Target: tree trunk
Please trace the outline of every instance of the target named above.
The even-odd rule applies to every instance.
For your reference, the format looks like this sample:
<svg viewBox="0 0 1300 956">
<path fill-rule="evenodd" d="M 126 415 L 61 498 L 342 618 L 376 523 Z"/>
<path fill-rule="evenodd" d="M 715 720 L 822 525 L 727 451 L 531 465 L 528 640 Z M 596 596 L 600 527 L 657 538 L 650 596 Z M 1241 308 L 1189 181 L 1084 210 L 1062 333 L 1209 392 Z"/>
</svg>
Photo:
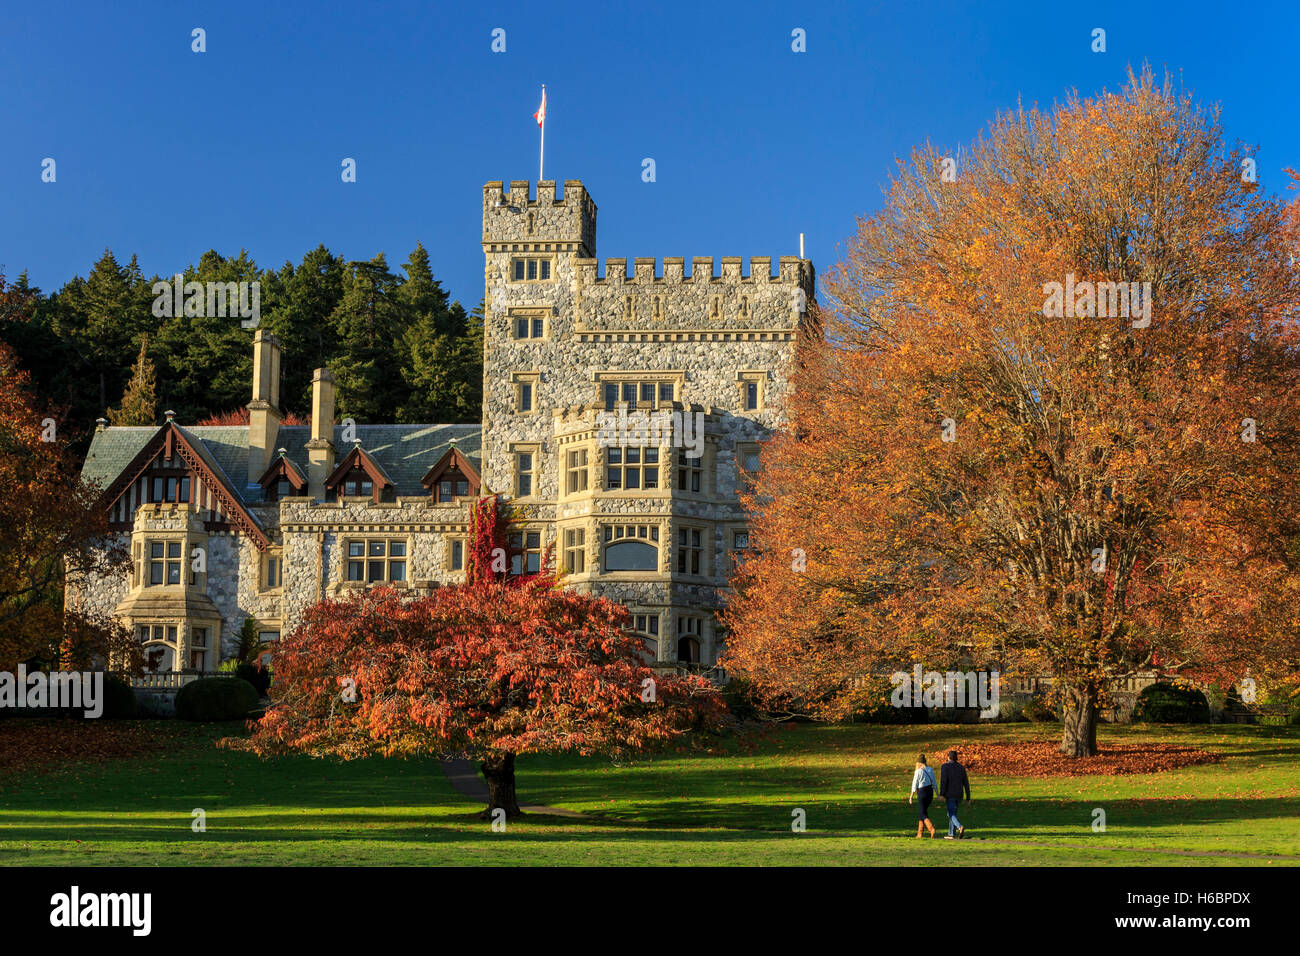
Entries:
<svg viewBox="0 0 1300 956">
<path fill-rule="evenodd" d="M 1086 686 L 1069 687 L 1064 690 L 1063 713 L 1063 738 L 1060 751 L 1070 757 L 1094 756 L 1098 753 L 1097 742 L 1098 702 L 1097 688 L 1091 684 Z"/>
<path fill-rule="evenodd" d="M 514 757 L 513 753 L 487 755 L 479 765 L 488 789 L 488 807 L 483 815 L 489 819 L 495 809 L 505 809 L 506 819 L 515 819 L 523 815 L 516 798 Z"/>
</svg>

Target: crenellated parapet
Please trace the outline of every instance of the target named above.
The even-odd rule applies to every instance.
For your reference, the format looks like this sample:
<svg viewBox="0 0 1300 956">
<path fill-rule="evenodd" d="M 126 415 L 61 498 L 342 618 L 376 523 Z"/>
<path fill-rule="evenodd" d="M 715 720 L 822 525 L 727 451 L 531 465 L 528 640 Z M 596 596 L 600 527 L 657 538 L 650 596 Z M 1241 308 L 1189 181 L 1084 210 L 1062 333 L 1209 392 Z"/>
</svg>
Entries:
<svg viewBox="0 0 1300 956">
<path fill-rule="evenodd" d="M 596 258 L 580 258 L 574 264 L 577 291 L 575 332 L 598 330 L 793 330 L 800 325 L 813 298 L 815 275 L 811 262 L 794 257 L 779 257 L 776 274 L 772 273 L 772 257 L 753 256 L 746 263 L 742 257 L 722 257 L 715 274 L 714 257 L 693 257 L 690 274 L 686 274 L 684 257 L 635 258 L 630 275 L 626 258 L 606 258 L 602 274 Z"/>
<path fill-rule="evenodd" d="M 574 268 L 583 284 L 662 284 L 671 285 L 685 283 L 780 283 L 799 285 L 812 279 L 812 262 L 792 256 L 778 257 L 778 273 L 772 275 L 772 256 L 750 256 L 747 265 L 744 257 L 720 257 L 720 269 L 715 269 L 715 258 L 710 256 L 692 257 L 690 275 L 685 272 L 686 257 L 636 257 L 633 272 L 629 276 L 626 257 L 610 257 L 604 260 L 602 270 L 600 260 L 589 258 L 578 259 Z"/>
<path fill-rule="evenodd" d="M 530 180 L 511 181 L 508 188 L 502 181 L 488 182 L 483 188 L 483 243 L 486 251 L 519 251 L 521 246 L 534 244 L 559 245 L 564 248 L 546 251 L 569 251 L 579 255 L 593 255 L 596 247 L 596 205 L 579 180 L 565 180 L 563 195 L 557 198 L 555 181 L 538 181 L 534 197 Z"/>
</svg>

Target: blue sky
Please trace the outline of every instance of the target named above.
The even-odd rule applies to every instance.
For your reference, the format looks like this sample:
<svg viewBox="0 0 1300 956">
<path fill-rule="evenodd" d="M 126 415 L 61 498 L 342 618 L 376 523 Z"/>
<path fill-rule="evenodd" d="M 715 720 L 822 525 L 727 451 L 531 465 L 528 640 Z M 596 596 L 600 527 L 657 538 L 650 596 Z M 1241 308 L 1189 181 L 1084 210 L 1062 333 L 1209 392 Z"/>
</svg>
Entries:
<svg viewBox="0 0 1300 956">
<path fill-rule="evenodd" d="M 532 119 L 543 82 L 549 90 L 546 178 L 584 180 L 599 206 L 598 256 L 796 255 L 800 231 L 819 271 L 826 271 L 860 214 L 874 212 L 895 159 L 927 140 L 948 149 L 972 140 L 1002 108 L 1118 88 L 1130 63 L 1174 70 L 1201 101 L 1221 103 L 1227 138 L 1258 145 L 1259 179 L 1267 190 L 1284 189 L 1283 167 L 1300 167 L 1300 9 L 1293 3 L 890 3 L 842 5 L 799 3 L 492 4 L 380 3 L 10 3 L 0 32 L 0 263 L 11 280 L 24 270 L 47 292 L 88 269 L 106 246 L 125 259 L 135 251 L 146 274 L 172 274 L 212 247 L 227 255 L 246 247 L 261 266 L 276 267 L 321 243 L 352 259 L 385 251 L 396 268 L 419 240 L 429 249 L 436 278 L 469 307 L 481 298 L 480 189 L 486 180 L 537 179 L 538 130 Z M 357 183 L 340 181 L 342 158 L 357 159 Z M 207 53 L 191 52 L 192 28 L 206 29 Z M 41 183 L 43 158 L 57 161 L 57 183 Z M 1091 31 L 1107 30 L 1107 52 L 1091 53 Z M 806 30 L 807 53 L 791 52 L 791 30 Z M 491 52 L 492 30 L 506 29 L 506 53 Z M 657 182 L 641 182 L 645 157 L 655 159 Z"/>
</svg>

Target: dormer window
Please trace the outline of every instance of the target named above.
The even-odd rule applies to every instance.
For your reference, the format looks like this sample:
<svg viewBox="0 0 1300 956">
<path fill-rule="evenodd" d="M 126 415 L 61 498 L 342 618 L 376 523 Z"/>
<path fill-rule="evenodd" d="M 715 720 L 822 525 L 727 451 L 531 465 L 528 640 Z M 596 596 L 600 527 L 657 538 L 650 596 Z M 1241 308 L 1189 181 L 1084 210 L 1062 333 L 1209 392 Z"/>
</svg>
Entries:
<svg viewBox="0 0 1300 956">
<path fill-rule="evenodd" d="M 373 482 L 361 471 L 354 471 L 340 485 L 342 495 L 346 497 L 373 496 Z"/>
<path fill-rule="evenodd" d="M 440 504 L 453 503 L 456 499 L 478 495 L 481 482 L 477 471 L 467 457 L 453 447 L 425 475 L 421 483 L 428 489 L 434 502 Z"/>
<path fill-rule="evenodd" d="M 445 474 L 437 483 L 437 500 L 441 503 L 451 502 L 458 497 L 465 497 L 469 495 L 469 480 L 457 471 L 453 471 Z"/>
<path fill-rule="evenodd" d="M 340 501 L 346 498 L 369 497 L 375 502 L 395 500 L 395 486 L 378 462 L 358 444 L 348 454 L 325 483 L 326 490 L 334 500 Z"/>
<path fill-rule="evenodd" d="M 266 500 L 273 502 L 287 498 L 307 494 L 308 483 L 306 478 L 281 451 L 281 455 L 271 463 L 259 482 L 265 490 Z"/>
</svg>

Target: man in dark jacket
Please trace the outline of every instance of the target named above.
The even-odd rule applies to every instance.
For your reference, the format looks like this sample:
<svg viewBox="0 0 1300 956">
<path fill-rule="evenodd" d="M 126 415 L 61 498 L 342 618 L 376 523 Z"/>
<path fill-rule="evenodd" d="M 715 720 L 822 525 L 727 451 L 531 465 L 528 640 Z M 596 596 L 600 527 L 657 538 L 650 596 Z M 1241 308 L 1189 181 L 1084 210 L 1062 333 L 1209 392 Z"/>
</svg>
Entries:
<svg viewBox="0 0 1300 956">
<path fill-rule="evenodd" d="M 969 780 L 966 770 L 958 761 L 958 751 L 952 750 L 947 753 L 947 759 L 941 768 L 939 795 L 946 800 L 946 808 L 949 824 L 949 830 L 945 839 L 961 839 L 965 829 L 957 817 L 957 808 L 963 796 L 969 802 L 971 798 Z"/>
</svg>

